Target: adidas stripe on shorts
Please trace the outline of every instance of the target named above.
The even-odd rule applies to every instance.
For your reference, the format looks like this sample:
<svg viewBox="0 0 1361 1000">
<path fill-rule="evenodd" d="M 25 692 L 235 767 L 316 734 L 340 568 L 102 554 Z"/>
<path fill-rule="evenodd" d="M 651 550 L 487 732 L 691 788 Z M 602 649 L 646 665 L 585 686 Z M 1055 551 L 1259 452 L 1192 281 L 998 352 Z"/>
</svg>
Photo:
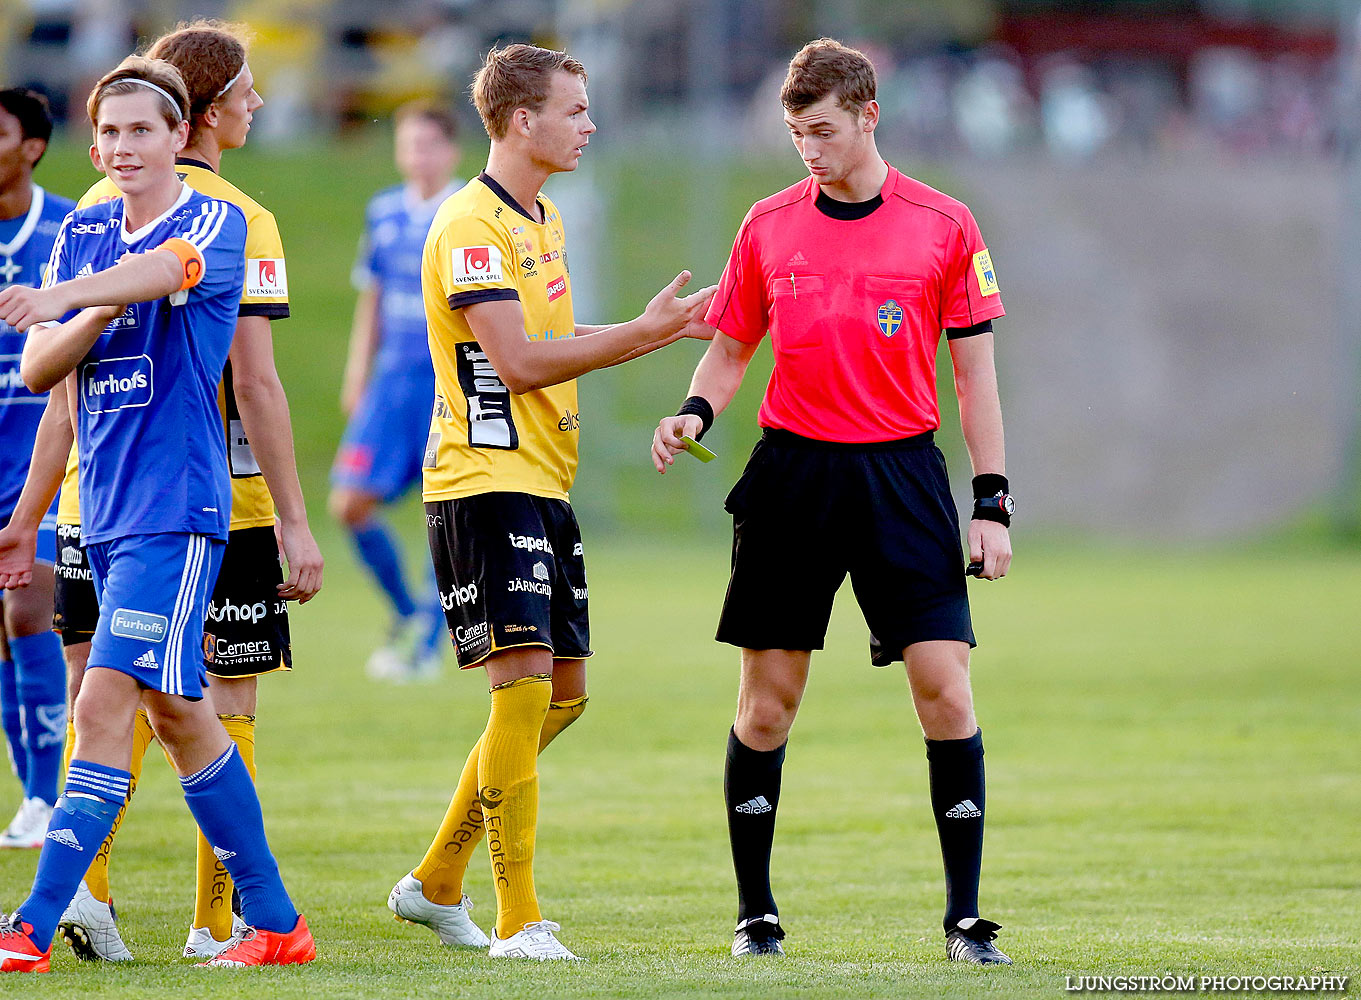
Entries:
<svg viewBox="0 0 1361 1000">
<path fill-rule="evenodd" d="M 92 643 L 88 666 L 114 669 L 134 677 L 144 687 L 197 700 L 202 697 L 207 681 L 202 647 L 206 609 L 222 559 L 225 543 L 204 535 L 172 533 L 127 536 L 86 546 L 99 602 L 99 619 Z"/>
</svg>

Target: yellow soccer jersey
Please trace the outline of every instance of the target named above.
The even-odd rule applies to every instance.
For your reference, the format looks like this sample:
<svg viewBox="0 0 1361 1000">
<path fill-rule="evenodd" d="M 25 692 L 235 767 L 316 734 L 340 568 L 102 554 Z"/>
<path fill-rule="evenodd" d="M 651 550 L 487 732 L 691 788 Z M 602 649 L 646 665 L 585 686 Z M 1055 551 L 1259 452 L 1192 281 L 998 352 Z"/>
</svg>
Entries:
<svg viewBox="0 0 1361 1000">
<path fill-rule="evenodd" d="M 562 218 L 547 197 L 538 198 L 545 222 L 537 223 L 499 184 L 483 173 L 445 201 L 435 216 L 423 251 L 422 284 L 431 353 L 436 377 L 436 396 L 424 464 L 424 500 L 431 501 L 502 491 L 565 499 L 574 477 L 578 457 L 579 415 L 575 380 L 518 395 L 511 395 L 480 348 L 465 318 L 463 307 L 491 300 L 518 300 L 523 310 L 526 336 L 536 341 L 573 337 L 575 331 Z"/>
<path fill-rule="evenodd" d="M 80 525 L 80 516 L 78 490 L 78 453 L 74 440 L 69 453 L 58 501 L 57 523 L 64 525 Z"/>
<path fill-rule="evenodd" d="M 199 160 L 180 159 L 176 172 L 196 192 L 237 205 L 246 216 L 246 280 L 238 316 L 263 316 L 274 320 L 289 316 L 286 267 L 281 240 L 274 216 Z M 274 504 L 244 432 L 232 387 L 231 362 L 227 362 L 219 390 L 219 407 L 223 417 L 232 487 L 232 507 L 230 530 L 274 525 Z M 112 181 L 105 177 L 88 190 L 78 203 L 79 209 L 121 196 Z M 75 478 L 69 468 L 60 507 L 66 507 L 65 495 L 69 492 L 75 505 Z M 62 523 L 78 523 L 78 513 L 75 520 Z"/>
</svg>

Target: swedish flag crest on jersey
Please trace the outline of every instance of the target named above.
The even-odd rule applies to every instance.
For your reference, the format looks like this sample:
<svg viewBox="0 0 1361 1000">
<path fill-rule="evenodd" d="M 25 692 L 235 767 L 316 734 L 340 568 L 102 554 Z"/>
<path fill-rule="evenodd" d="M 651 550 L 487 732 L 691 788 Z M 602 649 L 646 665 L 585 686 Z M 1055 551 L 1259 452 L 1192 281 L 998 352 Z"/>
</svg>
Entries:
<svg viewBox="0 0 1361 1000">
<path fill-rule="evenodd" d="M 892 298 L 879 305 L 877 312 L 877 320 L 880 331 L 885 337 L 890 338 L 898 331 L 902 324 L 904 313 L 902 307 Z"/>
</svg>

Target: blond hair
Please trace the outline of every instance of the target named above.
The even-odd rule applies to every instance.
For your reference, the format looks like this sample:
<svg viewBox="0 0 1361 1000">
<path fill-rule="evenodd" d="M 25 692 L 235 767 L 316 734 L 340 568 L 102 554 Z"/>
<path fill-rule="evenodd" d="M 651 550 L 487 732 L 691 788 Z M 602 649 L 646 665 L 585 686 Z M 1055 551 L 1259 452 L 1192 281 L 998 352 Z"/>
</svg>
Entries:
<svg viewBox="0 0 1361 1000">
<path fill-rule="evenodd" d="M 476 75 L 471 88 L 473 102 L 491 140 L 506 138 L 514 111 L 522 107 L 534 111 L 539 111 L 547 100 L 552 75 L 559 70 L 579 76 L 583 84 L 587 81 L 587 74 L 582 64 L 564 52 L 519 43 L 500 48 L 493 48 L 487 55 L 483 65 Z"/>
<path fill-rule="evenodd" d="M 92 123 L 96 123 L 100 105 L 105 97 L 145 92 L 147 88 L 142 84 L 151 84 L 170 97 L 175 104 L 173 108 L 163 100 L 158 100 L 162 118 L 171 130 L 188 117 L 189 109 L 188 91 L 180 72 L 170 62 L 136 55 L 126 57 L 114 70 L 107 73 L 96 83 L 87 100 L 87 113 Z"/>
</svg>

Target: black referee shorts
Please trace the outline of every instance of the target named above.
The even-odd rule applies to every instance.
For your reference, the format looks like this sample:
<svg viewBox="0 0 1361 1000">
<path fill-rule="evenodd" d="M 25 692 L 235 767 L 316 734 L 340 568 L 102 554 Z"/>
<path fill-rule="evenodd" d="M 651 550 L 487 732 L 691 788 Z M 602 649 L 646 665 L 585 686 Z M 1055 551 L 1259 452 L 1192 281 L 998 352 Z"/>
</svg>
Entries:
<svg viewBox="0 0 1361 1000">
<path fill-rule="evenodd" d="M 870 632 L 872 661 L 879 665 L 901 659 L 904 647 L 925 640 L 957 640 L 976 645 L 969 610 L 957 512 L 951 497 L 944 459 L 929 433 L 900 441 L 866 444 L 817 442 L 782 430 L 766 429 L 725 505 L 734 518 L 732 570 L 716 639 L 742 648 L 806 650 L 823 649 L 834 596 L 848 573 Z"/>
</svg>

